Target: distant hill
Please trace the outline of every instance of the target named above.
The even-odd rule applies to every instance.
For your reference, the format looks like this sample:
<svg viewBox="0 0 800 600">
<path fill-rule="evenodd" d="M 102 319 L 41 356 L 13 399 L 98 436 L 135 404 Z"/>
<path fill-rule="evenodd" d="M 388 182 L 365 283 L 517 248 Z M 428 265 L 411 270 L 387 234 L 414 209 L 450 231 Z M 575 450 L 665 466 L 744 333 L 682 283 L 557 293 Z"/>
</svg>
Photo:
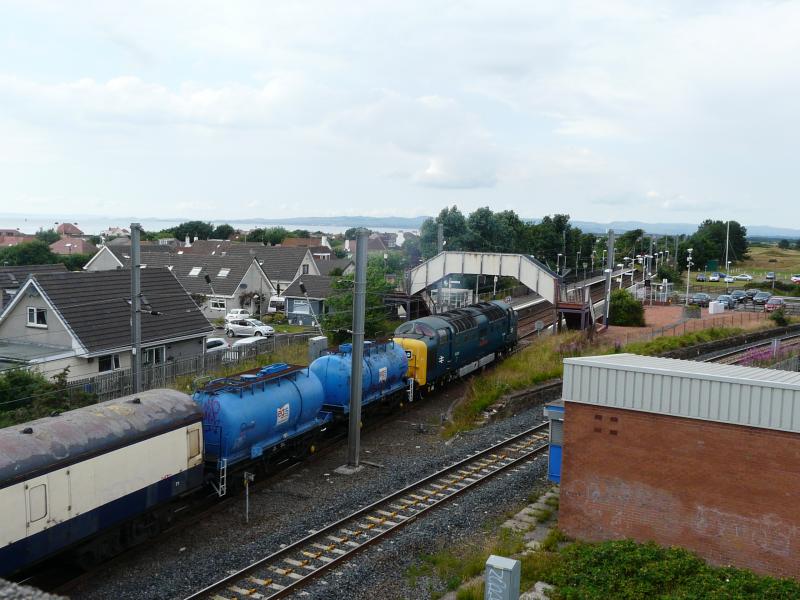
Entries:
<svg viewBox="0 0 800 600">
<path fill-rule="evenodd" d="M 424 221 L 430 217 L 425 216 L 409 217 L 380 217 L 358 216 L 333 216 L 331 217 L 305 217 L 270 219 L 253 219 L 252 222 L 267 225 L 291 225 L 314 226 L 359 227 L 374 228 L 387 227 L 401 229 L 419 229 Z"/>
</svg>

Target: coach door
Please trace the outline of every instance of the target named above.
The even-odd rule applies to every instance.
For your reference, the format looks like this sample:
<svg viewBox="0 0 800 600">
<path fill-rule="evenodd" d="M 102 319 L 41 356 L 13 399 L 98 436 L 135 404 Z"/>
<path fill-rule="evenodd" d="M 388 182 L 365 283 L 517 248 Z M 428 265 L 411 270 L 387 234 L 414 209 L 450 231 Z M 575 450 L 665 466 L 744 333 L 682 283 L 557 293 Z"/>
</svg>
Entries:
<svg viewBox="0 0 800 600">
<path fill-rule="evenodd" d="M 43 476 L 29 480 L 24 484 L 26 504 L 26 523 L 27 535 L 29 536 L 44 530 L 49 525 L 49 511 L 50 496 L 47 482 L 48 476 Z"/>
</svg>

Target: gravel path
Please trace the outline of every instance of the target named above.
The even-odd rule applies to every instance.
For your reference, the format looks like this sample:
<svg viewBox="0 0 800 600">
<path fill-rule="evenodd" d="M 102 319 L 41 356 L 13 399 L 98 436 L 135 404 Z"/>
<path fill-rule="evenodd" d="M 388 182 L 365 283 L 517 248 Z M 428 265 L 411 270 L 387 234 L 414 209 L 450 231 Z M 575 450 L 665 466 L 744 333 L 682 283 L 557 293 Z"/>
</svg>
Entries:
<svg viewBox="0 0 800 600">
<path fill-rule="evenodd" d="M 365 432 L 362 438 L 362 459 L 383 467 L 368 466 L 353 476 L 336 475 L 333 470 L 346 462 L 346 444 L 320 455 L 250 493 L 250 525 L 244 523 L 244 496 L 191 527 L 170 533 L 112 562 L 70 593 L 72 599 L 181 598 L 279 548 L 281 544 L 306 536 L 310 530 L 343 517 L 358 508 L 478 450 L 542 421 L 542 407 L 531 408 L 444 443 L 440 433 L 441 416 L 464 389 L 457 385 L 400 413 L 393 421 Z M 366 551 L 358 567 L 345 566 L 296 596 L 307 598 L 397 598 L 428 597 L 429 593 L 405 589 L 405 569 L 420 552 L 429 551 L 441 540 L 473 531 L 485 520 L 494 517 L 525 498 L 546 470 L 544 458 L 533 466 L 500 477 L 445 508 L 439 509 L 384 543 Z"/>
</svg>

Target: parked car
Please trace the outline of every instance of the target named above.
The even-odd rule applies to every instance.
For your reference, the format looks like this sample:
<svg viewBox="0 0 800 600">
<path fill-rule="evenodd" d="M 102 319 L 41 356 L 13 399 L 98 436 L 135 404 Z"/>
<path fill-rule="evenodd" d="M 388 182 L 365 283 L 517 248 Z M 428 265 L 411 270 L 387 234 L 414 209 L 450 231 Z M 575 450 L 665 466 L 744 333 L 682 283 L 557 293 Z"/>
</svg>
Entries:
<svg viewBox="0 0 800 600">
<path fill-rule="evenodd" d="M 759 291 L 753 298 L 753 303 L 757 305 L 765 305 L 766 303 L 773 296 L 769 292 Z"/>
<path fill-rule="evenodd" d="M 720 273 L 712 273 L 711 274 L 708 279 L 711 282 L 719 282 L 720 280 Z"/>
<path fill-rule="evenodd" d="M 734 283 L 735 281 L 734 277 L 728 274 L 725 274 L 723 277 L 724 282 L 727 283 Z"/>
<path fill-rule="evenodd" d="M 786 306 L 785 300 L 781 297 L 773 296 L 766 302 L 764 306 L 766 312 L 772 312 Z"/>
<path fill-rule="evenodd" d="M 232 309 L 225 317 L 226 322 L 243 319 L 249 319 L 252 315 L 245 309 Z"/>
<path fill-rule="evenodd" d="M 730 295 L 736 303 L 741 303 L 745 302 L 748 298 L 747 293 L 743 290 L 733 290 Z"/>
<path fill-rule="evenodd" d="M 792 284 L 793 283 L 800 283 L 800 274 L 793 274 L 791 277 Z"/>
<path fill-rule="evenodd" d="M 223 352 L 229 349 L 228 342 L 223 338 L 214 337 L 210 337 L 206 339 L 206 354 L 213 354 L 219 352 Z"/>
<path fill-rule="evenodd" d="M 265 325 L 256 319 L 237 319 L 226 324 L 226 333 L 229 337 L 248 336 L 270 337 L 274 335 L 274 330 L 271 326 Z"/>
<path fill-rule="evenodd" d="M 235 341 L 231 346 L 232 351 L 237 349 L 237 348 L 249 346 L 257 343 L 266 339 L 262 336 L 254 336 L 252 337 L 248 337 Z"/>
<path fill-rule="evenodd" d="M 751 275 L 744 273 L 743 273 L 736 276 L 735 277 L 736 280 L 741 281 L 752 281 L 753 277 Z"/>
<path fill-rule="evenodd" d="M 770 281 L 775 280 L 775 273 L 773 272 L 767 272 L 765 276 L 766 281 Z"/>
<path fill-rule="evenodd" d="M 696 277 L 696 281 L 700 282 L 704 282 L 706 281 L 706 277 L 705 273 L 698 273 Z"/>
<path fill-rule="evenodd" d="M 695 293 L 690 297 L 689 302 L 691 304 L 708 307 L 711 300 L 710 295 L 705 293 Z"/>
<path fill-rule="evenodd" d="M 278 312 L 284 312 L 285 308 L 285 298 L 281 296 L 271 296 L 269 301 L 268 310 L 267 312 L 270 314 Z"/>
<path fill-rule="evenodd" d="M 745 290 L 746 297 L 747 295 L 746 301 L 748 300 L 752 300 L 755 296 L 756 295 L 762 291 L 756 288 L 753 288 Z"/>
<path fill-rule="evenodd" d="M 722 304 L 725 308 L 730 310 L 735 309 L 736 302 L 731 295 L 721 295 L 716 298 L 716 301 Z"/>
</svg>

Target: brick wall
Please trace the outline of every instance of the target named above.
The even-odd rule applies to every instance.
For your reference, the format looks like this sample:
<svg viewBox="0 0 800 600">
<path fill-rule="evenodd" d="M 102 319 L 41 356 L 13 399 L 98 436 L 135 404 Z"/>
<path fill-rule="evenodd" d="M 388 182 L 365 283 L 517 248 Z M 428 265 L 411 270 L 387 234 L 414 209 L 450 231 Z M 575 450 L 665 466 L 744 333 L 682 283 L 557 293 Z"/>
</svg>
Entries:
<svg viewBox="0 0 800 600">
<path fill-rule="evenodd" d="M 689 548 L 715 564 L 742 566 L 763 573 L 800 578 L 800 435 L 746 427 L 566 402 L 560 514 L 560 526 L 569 536 L 592 541 L 627 538 Z"/>
</svg>

